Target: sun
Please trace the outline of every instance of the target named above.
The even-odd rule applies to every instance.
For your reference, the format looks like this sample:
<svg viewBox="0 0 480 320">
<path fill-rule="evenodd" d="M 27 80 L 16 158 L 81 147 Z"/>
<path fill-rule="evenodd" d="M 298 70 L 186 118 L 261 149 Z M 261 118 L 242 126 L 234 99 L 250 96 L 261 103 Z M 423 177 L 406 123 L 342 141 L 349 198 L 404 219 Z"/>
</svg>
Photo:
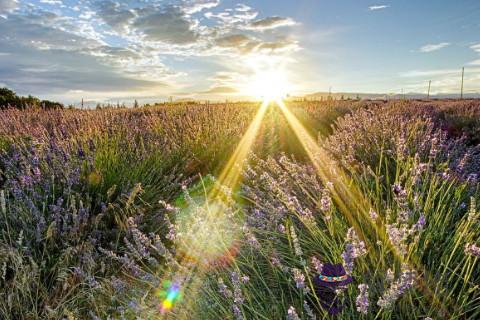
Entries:
<svg viewBox="0 0 480 320">
<path fill-rule="evenodd" d="M 270 69 L 268 70 L 260 70 L 255 73 L 252 80 L 249 84 L 249 94 L 254 97 L 260 99 L 269 101 L 280 100 L 285 98 L 291 89 L 291 86 L 284 71 L 279 69 Z"/>
</svg>

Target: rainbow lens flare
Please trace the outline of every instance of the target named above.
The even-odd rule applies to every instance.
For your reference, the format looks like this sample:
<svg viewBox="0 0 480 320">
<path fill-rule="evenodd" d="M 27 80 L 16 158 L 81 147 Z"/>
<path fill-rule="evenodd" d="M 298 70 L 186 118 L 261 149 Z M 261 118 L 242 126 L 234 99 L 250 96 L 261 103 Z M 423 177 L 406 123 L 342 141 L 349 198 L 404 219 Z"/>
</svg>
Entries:
<svg viewBox="0 0 480 320">
<path fill-rule="evenodd" d="M 175 302 L 179 300 L 181 298 L 180 285 L 177 283 L 166 282 L 163 286 L 167 288 L 166 289 L 159 292 L 159 297 L 163 299 L 159 305 L 158 307 L 160 312 L 163 314 L 168 312 L 172 310 L 173 307 Z"/>
</svg>

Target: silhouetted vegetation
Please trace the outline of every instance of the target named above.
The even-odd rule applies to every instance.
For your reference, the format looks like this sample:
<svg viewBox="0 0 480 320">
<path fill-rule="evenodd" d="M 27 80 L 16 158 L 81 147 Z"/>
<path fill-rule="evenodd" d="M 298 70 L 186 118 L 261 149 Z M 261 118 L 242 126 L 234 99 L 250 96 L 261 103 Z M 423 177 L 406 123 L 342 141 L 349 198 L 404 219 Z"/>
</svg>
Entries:
<svg viewBox="0 0 480 320">
<path fill-rule="evenodd" d="M 27 109 L 31 108 L 54 109 L 63 109 L 64 106 L 61 103 L 47 100 L 40 100 L 39 98 L 29 95 L 26 97 L 18 96 L 14 91 L 5 87 L 0 89 L 0 109 L 10 108 Z"/>
</svg>

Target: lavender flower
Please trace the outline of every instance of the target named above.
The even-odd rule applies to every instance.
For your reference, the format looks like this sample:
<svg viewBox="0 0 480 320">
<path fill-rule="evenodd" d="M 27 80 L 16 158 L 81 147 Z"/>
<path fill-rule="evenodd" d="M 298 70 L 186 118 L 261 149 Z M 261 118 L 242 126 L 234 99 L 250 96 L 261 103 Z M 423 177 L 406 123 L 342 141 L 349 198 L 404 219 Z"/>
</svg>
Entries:
<svg viewBox="0 0 480 320">
<path fill-rule="evenodd" d="M 406 191 L 403 188 L 400 184 L 395 184 L 392 186 L 392 190 L 394 194 L 397 198 L 402 199 L 406 197 L 407 195 Z"/>
<path fill-rule="evenodd" d="M 417 274 L 415 270 L 411 269 L 408 265 L 404 264 L 402 267 L 402 271 L 399 278 L 393 282 L 387 290 L 383 294 L 379 299 L 377 305 L 383 309 L 391 309 L 396 301 L 409 289 L 414 285 L 416 280 Z"/>
<path fill-rule="evenodd" d="M 410 230 L 411 235 L 412 234 L 421 232 L 424 228 L 426 223 L 425 215 L 423 214 L 421 214 L 418 220 L 412 227 Z"/>
<path fill-rule="evenodd" d="M 470 206 L 468 212 L 468 220 L 471 221 L 475 221 L 478 215 L 476 208 L 476 201 L 474 197 L 471 197 L 470 200 Z"/>
<path fill-rule="evenodd" d="M 464 250 L 465 254 L 480 258 L 480 247 L 476 246 L 475 244 L 471 244 L 467 243 Z"/>
<path fill-rule="evenodd" d="M 353 245 L 349 243 L 348 242 L 345 246 L 344 252 L 342 254 L 343 263 L 347 274 L 351 274 L 353 272 L 355 255 L 355 250 Z"/>
<path fill-rule="evenodd" d="M 325 188 L 323 194 L 322 192 L 322 197 L 320 200 L 320 207 L 321 211 L 325 213 L 331 210 L 332 202 L 329 191 L 326 189 Z"/>
<path fill-rule="evenodd" d="M 293 225 L 291 225 L 290 228 L 290 232 L 292 240 L 295 253 L 296 256 L 301 257 L 303 256 L 303 252 L 300 245 L 295 229 Z"/>
<path fill-rule="evenodd" d="M 240 280 L 241 278 L 237 272 L 232 272 L 231 275 L 231 279 L 233 287 L 233 307 L 232 305 L 234 315 L 238 319 L 243 319 L 243 316 L 241 311 L 241 307 L 244 303 L 244 299 L 241 287 L 241 282 Z"/>
<path fill-rule="evenodd" d="M 287 312 L 287 320 L 300 320 L 300 318 L 297 313 L 294 307 L 292 306 L 290 306 Z"/>
<path fill-rule="evenodd" d="M 171 241 L 174 241 L 176 237 L 176 234 L 175 225 L 171 223 L 170 219 L 169 219 L 168 215 L 165 215 L 164 219 L 167 227 L 168 228 L 168 232 L 166 236 L 167 239 Z"/>
<path fill-rule="evenodd" d="M 390 284 L 394 281 L 395 277 L 395 275 L 393 271 L 389 268 L 386 273 L 386 275 L 385 279 L 388 284 Z"/>
<path fill-rule="evenodd" d="M 315 314 L 309 305 L 307 301 L 304 301 L 303 308 L 304 306 L 304 310 L 310 320 L 316 320 L 316 318 L 317 318 Z"/>
<path fill-rule="evenodd" d="M 292 271 L 294 278 L 294 279 L 296 286 L 297 289 L 304 289 L 306 288 L 305 283 L 305 276 L 299 269 L 295 268 L 293 268 Z"/>
<path fill-rule="evenodd" d="M 0 209 L 3 214 L 6 214 L 6 202 L 5 197 L 4 190 L 0 190 Z"/>
<path fill-rule="evenodd" d="M 226 298 L 231 298 L 233 295 L 232 291 L 226 286 L 222 278 L 219 278 L 217 281 L 219 289 L 219 293 L 220 293 Z"/>
<path fill-rule="evenodd" d="M 314 256 L 311 258 L 311 262 L 315 270 L 318 274 L 321 274 L 322 272 L 323 264 L 321 262 L 317 257 Z"/>
<path fill-rule="evenodd" d="M 359 291 L 360 290 L 359 294 L 356 299 L 356 307 L 357 311 L 365 315 L 368 313 L 369 302 L 368 293 L 368 285 L 364 284 L 360 284 L 358 287 Z"/>
<path fill-rule="evenodd" d="M 354 264 L 355 259 L 366 254 L 365 242 L 361 241 L 353 228 L 350 228 L 347 233 L 346 243 L 344 251 L 342 254 L 342 257 L 347 274 L 351 274 L 353 272 Z"/>
</svg>

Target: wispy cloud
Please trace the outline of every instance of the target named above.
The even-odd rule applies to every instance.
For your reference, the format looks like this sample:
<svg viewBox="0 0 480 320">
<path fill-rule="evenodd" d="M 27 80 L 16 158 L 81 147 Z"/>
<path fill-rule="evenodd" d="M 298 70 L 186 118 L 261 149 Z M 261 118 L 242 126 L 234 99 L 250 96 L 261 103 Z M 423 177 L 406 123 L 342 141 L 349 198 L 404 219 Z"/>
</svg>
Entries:
<svg viewBox="0 0 480 320">
<path fill-rule="evenodd" d="M 411 77 L 426 77 L 443 76 L 455 74 L 456 74 L 460 73 L 458 69 L 436 69 L 432 70 L 413 70 L 401 73 L 400 76 L 402 77 L 406 77 L 410 78 Z"/>
<path fill-rule="evenodd" d="M 7 13 L 15 9 L 18 5 L 17 1 L 13 0 L 1 0 L 0 3 L 0 13 Z"/>
<path fill-rule="evenodd" d="M 412 92 L 424 92 L 424 91 L 429 80 L 431 80 L 432 93 L 457 94 L 459 91 L 462 71 L 460 67 L 457 68 L 447 69 L 415 70 L 408 71 L 399 74 L 400 77 L 406 80 L 405 88 Z M 465 69 L 465 77 L 464 75 L 465 88 L 464 92 L 471 93 L 478 92 L 478 88 L 476 85 L 480 79 L 480 67 L 470 67 Z"/>
<path fill-rule="evenodd" d="M 473 45 L 469 47 L 471 48 L 471 49 L 478 53 L 480 53 L 480 43 L 476 44 Z M 469 65 L 480 66 L 480 59 L 476 59 L 476 60 L 470 62 Z"/>
<path fill-rule="evenodd" d="M 373 11 L 382 10 L 390 7 L 389 5 L 385 5 L 381 4 L 383 5 L 373 5 L 368 7 L 369 11 Z"/>
<path fill-rule="evenodd" d="M 248 26 L 247 24 L 246 29 L 255 30 L 261 31 L 266 30 L 274 29 L 280 27 L 288 26 L 292 26 L 296 24 L 296 23 L 293 19 L 286 17 L 272 16 L 274 17 L 270 17 L 258 20 L 251 22 Z"/>
<path fill-rule="evenodd" d="M 470 48 L 476 52 L 480 53 L 480 43 L 478 44 L 472 45 Z"/>
<path fill-rule="evenodd" d="M 433 44 L 429 44 L 425 45 L 420 48 L 420 52 L 427 53 L 439 50 L 446 47 L 450 45 L 450 43 L 446 42 L 440 42 L 442 43 Z"/>
</svg>

